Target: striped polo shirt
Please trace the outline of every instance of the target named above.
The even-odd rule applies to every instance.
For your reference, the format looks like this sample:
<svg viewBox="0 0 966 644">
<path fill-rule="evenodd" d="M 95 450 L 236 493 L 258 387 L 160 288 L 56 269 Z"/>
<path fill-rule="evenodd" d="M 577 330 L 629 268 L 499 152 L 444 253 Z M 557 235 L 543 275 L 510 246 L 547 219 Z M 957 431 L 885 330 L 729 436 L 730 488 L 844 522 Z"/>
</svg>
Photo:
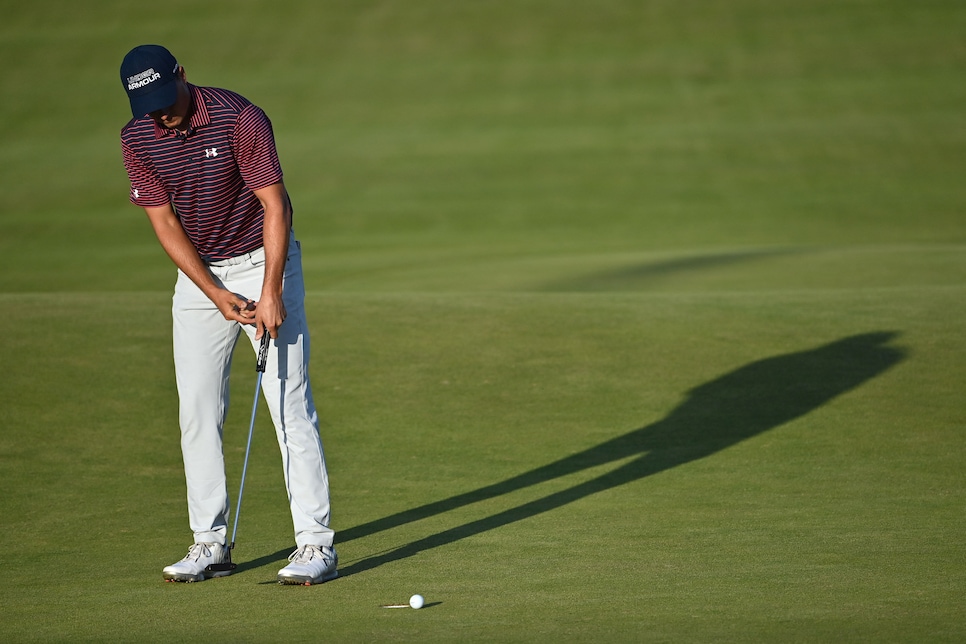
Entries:
<svg viewBox="0 0 966 644">
<path fill-rule="evenodd" d="M 121 131 L 123 159 L 131 184 L 130 202 L 143 207 L 172 205 L 188 237 L 204 261 L 217 261 L 248 253 L 262 246 L 264 211 L 253 191 L 280 182 L 282 175 L 270 120 L 262 110 L 234 91 L 189 85 L 193 106 L 186 135 L 160 126 L 147 116 L 131 120 Z"/>
</svg>

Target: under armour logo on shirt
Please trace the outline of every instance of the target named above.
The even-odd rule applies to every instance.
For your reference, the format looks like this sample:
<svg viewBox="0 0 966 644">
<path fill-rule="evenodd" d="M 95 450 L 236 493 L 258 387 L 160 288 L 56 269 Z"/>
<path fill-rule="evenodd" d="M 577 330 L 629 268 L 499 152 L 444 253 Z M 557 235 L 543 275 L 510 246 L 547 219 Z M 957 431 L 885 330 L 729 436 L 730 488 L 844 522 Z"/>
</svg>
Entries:
<svg viewBox="0 0 966 644">
<path fill-rule="evenodd" d="M 138 189 L 134 188 L 132 192 L 133 196 L 135 199 L 139 198 L 139 193 Z"/>
<path fill-rule="evenodd" d="M 206 158 L 215 157 L 219 156 L 218 155 L 217 149 L 218 148 L 214 147 L 212 148 L 208 148 L 204 149 Z"/>
</svg>

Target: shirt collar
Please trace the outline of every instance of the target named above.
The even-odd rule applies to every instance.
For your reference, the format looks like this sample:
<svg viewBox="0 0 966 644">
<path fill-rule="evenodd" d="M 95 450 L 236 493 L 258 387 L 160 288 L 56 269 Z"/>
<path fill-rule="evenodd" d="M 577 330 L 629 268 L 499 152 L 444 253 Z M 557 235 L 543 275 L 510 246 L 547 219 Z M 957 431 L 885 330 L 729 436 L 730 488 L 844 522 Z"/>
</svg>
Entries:
<svg viewBox="0 0 966 644">
<path fill-rule="evenodd" d="M 210 118 L 207 108 L 205 99 L 199 87 L 187 83 L 191 96 L 191 102 L 189 122 L 189 126 L 185 136 L 189 136 L 198 128 L 210 124 Z M 169 129 L 154 123 L 155 134 L 155 138 L 158 139 L 168 136 L 174 136 L 179 134 L 176 130 Z"/>
</svg>

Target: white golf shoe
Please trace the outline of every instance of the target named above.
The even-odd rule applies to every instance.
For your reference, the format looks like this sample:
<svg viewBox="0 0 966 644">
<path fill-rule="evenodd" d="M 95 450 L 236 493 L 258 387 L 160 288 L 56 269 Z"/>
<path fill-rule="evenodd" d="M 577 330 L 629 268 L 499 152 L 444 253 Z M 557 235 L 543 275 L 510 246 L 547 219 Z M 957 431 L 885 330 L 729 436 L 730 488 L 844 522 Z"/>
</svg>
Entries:
<svg viewBox="0 0 966 644">
<path fill-rule="evenodd" d="M 289 556 L 290 563 L 278 572 L 278 583 L 283 584 L 294 584 L 307 585 L 318 584 L 336 578 L 338 574 L 337 568 L 338 558 L 334 548 L 327 546 L 306 545 L 298 549 Z"/>
<path fill-rule="evenodd" d="M 187 555 L 180 561 L 164 568 L 162 572 L 164 580 L 187 582 L 203 581 L 208 578 L 226 576 L 231 574 L 231 570 L 225 570 L 212 572 L 205 569 L 212 564 L 219 564 L 228 561 L 228 550 L 225 546 L 215 543 L 195 543 L 190 547 Z"/>
</svg>

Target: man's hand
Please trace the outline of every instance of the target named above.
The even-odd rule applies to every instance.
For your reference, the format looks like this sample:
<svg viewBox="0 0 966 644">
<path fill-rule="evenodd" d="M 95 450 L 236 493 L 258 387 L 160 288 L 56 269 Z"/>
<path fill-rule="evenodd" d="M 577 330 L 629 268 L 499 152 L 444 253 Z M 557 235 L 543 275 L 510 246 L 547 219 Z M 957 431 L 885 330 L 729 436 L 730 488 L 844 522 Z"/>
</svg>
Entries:
<svg viewBox="0 0 966 644">
<path fill-rule="evenodd" d="M 268 332 L 273 339 L 277 338 L 279 328 L 287 316 L 287 312 L 281 297 L 266 297 L 263 292 L 263 298 L 258 302 L 254 312 L 253 318 L 256 325 L 256 339 L 260 339 L 263 330 Z"/>
<path fill-rule="evenodd" d="M 254 324 L 256 316 L 256 302 L 247 299 L 223 289 L 216 292 L 212 300 L 226 320 L 236 321 L 245 324 Z"/>
</svg>

